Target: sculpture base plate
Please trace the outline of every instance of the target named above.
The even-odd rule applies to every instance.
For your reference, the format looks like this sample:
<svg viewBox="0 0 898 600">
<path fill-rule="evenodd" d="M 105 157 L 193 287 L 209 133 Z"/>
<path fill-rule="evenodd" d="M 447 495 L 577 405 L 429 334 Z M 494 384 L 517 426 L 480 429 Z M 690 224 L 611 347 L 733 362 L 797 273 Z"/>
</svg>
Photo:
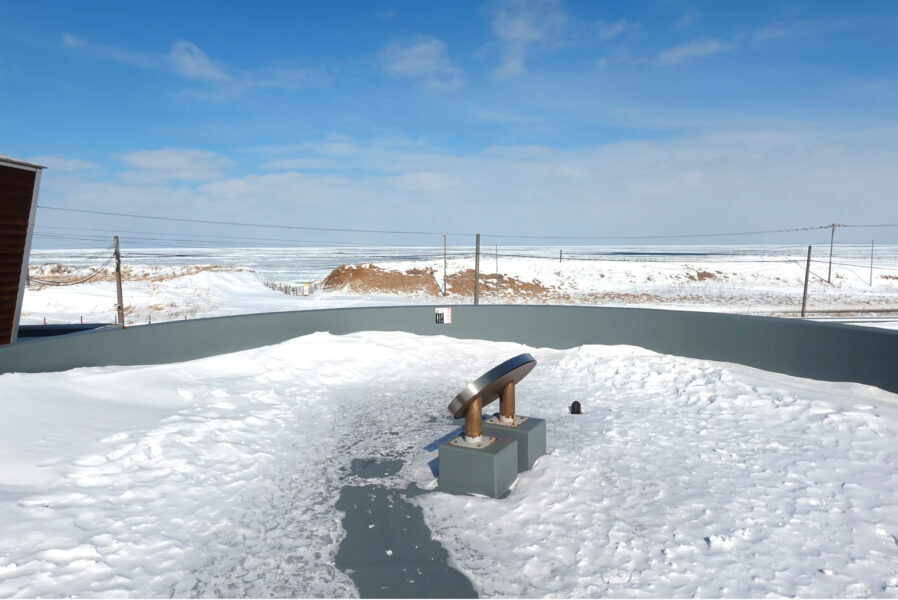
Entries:
<svg viewBox="0 0 898 600">
<path fill-rule="evenodd" d="M 486 423 L 500 425 L 508 427 L 518 427 L 522 424 L 528 420 L 528 417 L 519 416 L 515 416 L 510 420 L 506 420 L 498 415 L 494 415 L 485 421 Z"/>
<path fill-rule="evenodd" d="M 449 445 L 477 450 L 481 450 L 487 447 L 497 440 L 497 438 L 488 436 L 482 435 L 478 442 L 469 442 L 464 436 L 460 436 L 448 442 Z"/>
</svg>

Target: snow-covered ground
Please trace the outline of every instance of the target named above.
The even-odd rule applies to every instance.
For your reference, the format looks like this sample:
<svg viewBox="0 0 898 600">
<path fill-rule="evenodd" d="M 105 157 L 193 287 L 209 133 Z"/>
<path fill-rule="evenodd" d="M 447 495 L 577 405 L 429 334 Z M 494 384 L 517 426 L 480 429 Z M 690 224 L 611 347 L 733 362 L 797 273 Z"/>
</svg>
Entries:
<svg viewBox="0 0 898 600">
<path fill-rule="evenodd" d="M 341 337 L 320 333 L 262 348 L 172 365 L 75 369 L 64 373 L 0 375 L 0 596 L 355 596 L 352 580 L 335 566 L 334 557 L 345 534 L 336 504 L 341 487 L 357 483 L 348 466 L 354 458 L 403 460 L 402 469 L 378 482 L 394 489 L 433 488 L 431 443 L 457 427 L 445 407 L 462 386 L 499 362 L 526 350 L 540 362 L 517 389 L 518 412 L 548 419 L 548 452 L 504 500 L 429 492 L 407 498 L 422 508 L 426 524 L 482 595 L 505 597 L 761 597 L 897 597 L 898 589 L 898 396 L 869 386 L 810 381 L 733 365 L 663 355 L 631 347 L 586 346 L 560 351 L 511 344 L 392 333 L 360 333 Z M 577 399 L 585 414 L 570 415 L 566 406 Z"/>
<path fill-rule="evenodd" d="M 125 257 L 124 297 L 127 324 L 255 312 L 406 303 L 469 303 L 473 286 L 473 258 L 454 248 L 446 267 L 450 292 L 444 299 L 437 290 L 443 286 L 444 263 L 438 249 L 410 249 L 388 252 L 381 248 L 339 249 L 299 252 L 295 249 L 189 250 Z M 486 252 L 481 256 L 481 303 L 550 303 L 629 306 L 793 316 L 800 310 L 806 259 L 795 247 L 758 247 L 740 250 L 726 247 L 662 247 L 630 250 L 582 248 L 565 252 L 562 260 L 548 257 L 548 249 L 512 249 L 495 257 Z M 840 312 L 869 316 L 873 310 L 885 315 L 898 315 L 898 246 L 877 248 L 875 268 L 871 270 L 861 254 L 870 248 L 837 247 L 831 275 L 826 257 L 816 256 L 811 268 L 808 309 L 815 316 L 834 316 Z M 51 323 L 112 322 L 115 317 L 115 290 L 109 267 L 102 276 L 83 284 L 65 287 L 33 286 L 26 291 L 22 316 L 23 324 Z M 398 273 L 423 269 L 432 271 L 431 294 L 421 290 L 412 293 L 360 292 L 342 288 L 318 289 L 309 296 L 290 296 L 264 286 L 265 281 L 288 284 L 323 281 L 331 269 L 343 263 L 356 264 L 368 262 L 370 256 L 380 257 L 371 264 Z M 58 263 L 77 269 L 64 275 L 74 281 L 91 274 L 90 265 L 105 261 L 102 251 L 34 251 L 31 256 L 32 276 L 51 279 Z M 898 326 L 897 319 L 866 324 L 889 327 Z"/>
</svg>

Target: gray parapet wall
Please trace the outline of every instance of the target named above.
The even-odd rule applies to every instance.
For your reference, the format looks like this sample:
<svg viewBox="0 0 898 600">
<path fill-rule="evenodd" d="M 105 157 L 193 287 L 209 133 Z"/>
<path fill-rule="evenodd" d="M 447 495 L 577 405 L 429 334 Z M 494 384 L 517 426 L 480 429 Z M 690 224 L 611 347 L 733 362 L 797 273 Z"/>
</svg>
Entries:
<svg viewBox="0 0 898 600">
<path fill-rule="evenodd" d="M 683 311 L 580 306 L 510 305 L 452 306 L 451 324 L 436 324 L 435 306 L 412 306 L 333 309 L 269 313 L 179 321 L 120 329 L 104 329 L 0 347 L 0 373 L 61 371 L 77 367 L 171 363 L 268 345 L 315 332 L 346 334 L 361 331 L 403 331 L 421 335 L 444 335 L 457 338 L 520 342 L 533 347 L 570 348 L 586 344 L 628 344 L 667 354 L 743 364 L 770 371 L 820 380 L 860 382 L 898 393 L 898 331 L 791 319 Z"/>
</svg>

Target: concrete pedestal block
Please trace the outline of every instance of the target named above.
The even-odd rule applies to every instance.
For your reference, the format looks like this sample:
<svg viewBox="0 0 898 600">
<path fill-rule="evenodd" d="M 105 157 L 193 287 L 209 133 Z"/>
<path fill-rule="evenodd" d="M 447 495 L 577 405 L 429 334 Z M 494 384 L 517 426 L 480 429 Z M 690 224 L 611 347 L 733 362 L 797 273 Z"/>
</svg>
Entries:
<svg viewBox="0 0 898 600">
<path fill-rule="evenodd" d="M 511 439 L 497 439 L 479 450 L 462 444 L 450 442 L 439 447 L 439 469 L 438 488 L 445 492 L 478 494 L 496 498 L 504 496 L 517 477 L 518 450 L 517 442 Z"/>
<path fill-rule="evenodd" d="M 483 435 L 508 440 L 513 440 L 517 442 L 517 457 L 518 463 L 517 468 L 519 472 L 531 469 L 538 458 L 546 453 L 546 421 L 542 419 L 516 416 L 513 424 L 505 424 L 496 415 L 483 422 Z"/>
</svg>

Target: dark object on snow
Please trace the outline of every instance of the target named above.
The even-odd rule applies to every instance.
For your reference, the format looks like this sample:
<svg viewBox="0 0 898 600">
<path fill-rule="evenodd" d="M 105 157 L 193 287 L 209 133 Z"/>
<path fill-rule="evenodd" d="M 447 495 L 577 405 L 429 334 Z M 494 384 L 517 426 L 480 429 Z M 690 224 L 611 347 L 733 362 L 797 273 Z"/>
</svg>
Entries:
<svg viewBox="0 0 898 600">
<path fill-rule="evenodd" d="M 575 401 L 571 404 L 570 409 L 570 413 L 573 414 L 582 414 L 581 407 L 580 403 L 578 401 Z"/>
</svg>

